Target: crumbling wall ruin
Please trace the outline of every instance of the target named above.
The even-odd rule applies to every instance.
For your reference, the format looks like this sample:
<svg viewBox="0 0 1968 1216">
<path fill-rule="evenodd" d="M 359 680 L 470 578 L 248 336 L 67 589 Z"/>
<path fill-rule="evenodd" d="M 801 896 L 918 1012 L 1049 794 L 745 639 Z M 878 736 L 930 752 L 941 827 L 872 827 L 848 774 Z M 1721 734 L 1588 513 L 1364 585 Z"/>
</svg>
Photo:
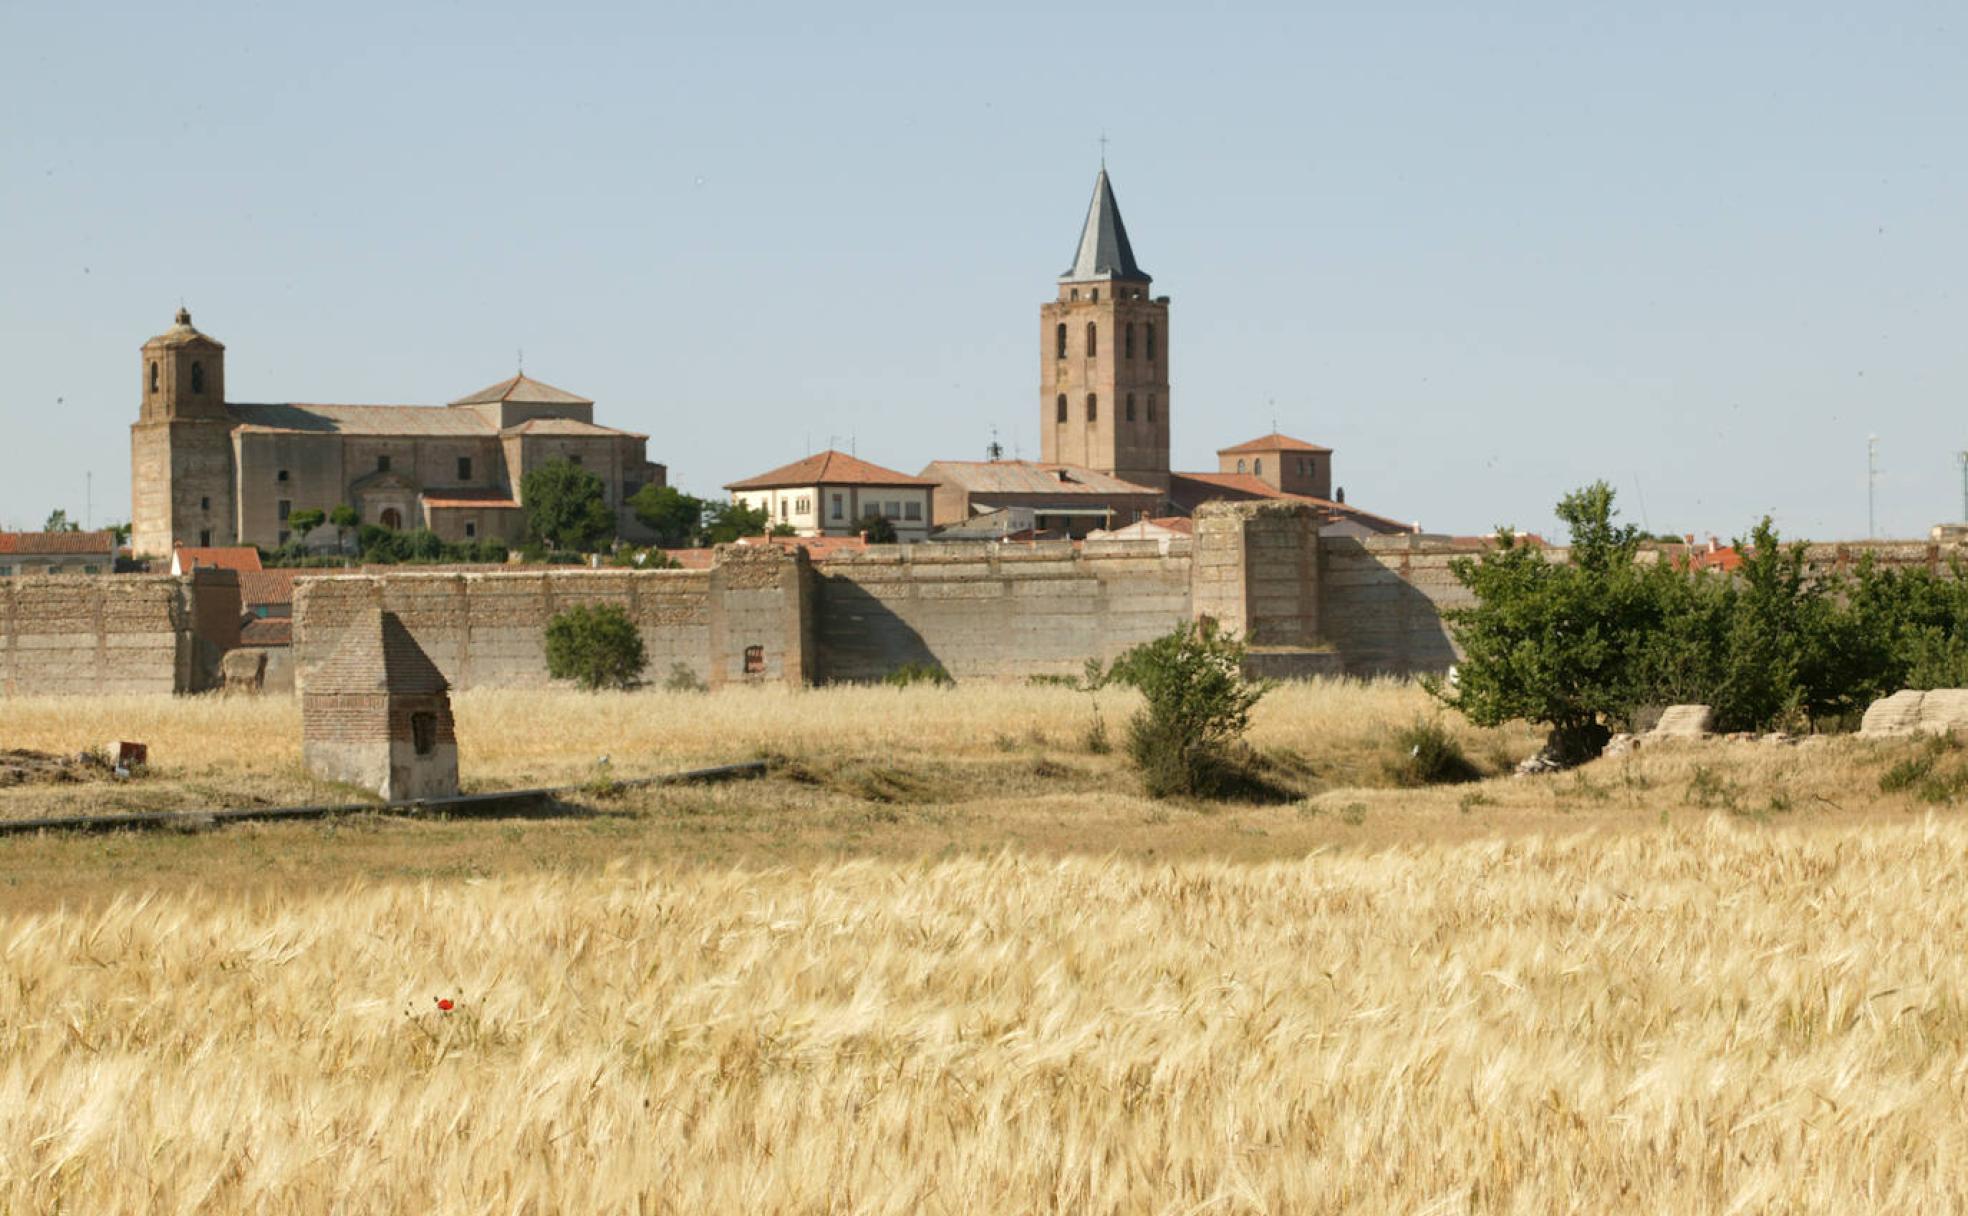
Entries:
<svg viewBox="0 0 1968 1216">
<path fill-rule="evenodd" d="M 222 654 L 238 642 L 240 607 L 237 575 L 226 571 L 202 570 L 188 576 L 53 576 L 0 578 L 0 686 L 7 695 L 81 695 L 198 692 L 217 687 Z"/>
</svg>

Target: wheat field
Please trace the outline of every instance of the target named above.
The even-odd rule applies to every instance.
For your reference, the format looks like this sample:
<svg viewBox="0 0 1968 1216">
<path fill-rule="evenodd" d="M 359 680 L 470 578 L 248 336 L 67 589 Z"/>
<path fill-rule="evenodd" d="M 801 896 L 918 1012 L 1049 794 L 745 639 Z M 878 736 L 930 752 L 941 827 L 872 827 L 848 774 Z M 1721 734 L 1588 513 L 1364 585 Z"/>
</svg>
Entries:
<svg viewBox="0 0 1968 1216">
<path fill-rule="evenodd" d="M 984 1212 L 1938 1212 L 1968 1205 L 1968 826 L 1935 818 L 1839 830 L 1774 832 L 1720 817 L 1658 830 L 1325 854 L 1252 866 L 1005 855 L 904 865 L 867 861 L 774 870 L 625 867 L 574 875 L 359 887 L 292 898 L 132 895 L 88 912 L 54 909 L 0 920 L 0 1212 Z"/>
</svg>

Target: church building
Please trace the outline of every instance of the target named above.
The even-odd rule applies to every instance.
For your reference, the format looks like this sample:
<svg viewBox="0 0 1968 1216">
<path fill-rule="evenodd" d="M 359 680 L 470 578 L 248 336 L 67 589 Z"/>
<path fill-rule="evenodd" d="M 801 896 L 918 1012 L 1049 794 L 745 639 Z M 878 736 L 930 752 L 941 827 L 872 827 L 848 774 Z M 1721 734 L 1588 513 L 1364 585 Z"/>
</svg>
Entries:
<svg viewBox="0 0 1968 1216">
<path fill-rule="evenodd" d="M 447 541 L 492 540 L 515 543 L 525 536 L 522 478 L 531 470 L 555 461 L 569 461 L 599 476 L 620 535 L 631 540 L 647 538 L 626 501 L 645 485 L 665 485 L 666 468 L 646 459 L 647 436 L 595 424 L 593 401 L 519 374 L 442 406 L 389 405 L 241 404 L 225 398 L 225 346 L 193 327 L 188 311 L 180 309 L 172 328 L 143 345 L 141 417 L 132 427 L 132 551 L 138 557 L 167 557 L 175 547 L 280 546 L 293 538 L 287 523 L 292 512 L 353 507 L 362 522 L 402 530 L 428 528 Z"/>
<path fill-rule="evenodd" d="M 975 517 L 1009 509 L 1028 511 L 1044 530 L 1074 537 L 1121 528 L 1146 519 L 1187 516 L 1205 502 L 1268 499 L 1305 503 L 1317 510 L 1326 534 L 1369 535 L 1418 531 L 1416 526 L 1349 507 L 1333 482 L 1332 449 L 1277 433 L 1218 449 L 1219 471 L 1188 473 L 1171 471 L 1170 297 L 1151 295 L 1152 278 L 1138 263 L 1104 164 L 1098 175 L 1071 266 L 1056 281 L 1056 297 L 1040 305 L 1040 461 L 937 461 L 921 474 L 936 483 L 935 522 L 939 528 L 960 527 Z"/>
</svg>

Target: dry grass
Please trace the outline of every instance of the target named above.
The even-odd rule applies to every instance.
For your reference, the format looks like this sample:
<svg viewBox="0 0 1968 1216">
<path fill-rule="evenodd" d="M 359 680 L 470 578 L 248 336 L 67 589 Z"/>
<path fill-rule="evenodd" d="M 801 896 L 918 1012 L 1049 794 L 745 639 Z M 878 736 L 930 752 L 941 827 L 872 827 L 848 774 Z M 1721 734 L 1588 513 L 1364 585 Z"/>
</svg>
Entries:
<svg viewBox="0 0 1968 1216">
<path fill-rule="evenodd" d="M 1642 832 L 1407 847 L 1255 865 L 1018 857 L 755 870 L 670 867 L 350 889 L 276 898 L 134 897 L 88 912 L 50 910 L 0 921 L 0 1210 L 27 1212 L 1505 1212 L 1948 1212 L 1968 1203 L 1968 870 L 1968 826 L 1929 819 L 1826 832 L 1774 831 L 1722 817 Z"/>
<path fill-rule="evenodd" d="M 463 777 L 468 790 L 583 783 L 596 776 L 602 755 L 616 777 L 633 777 L 772 753 L 975 761 L 1023 746 L 1078 749 L 1093 719 L 1095 700 L 1061 688 L 982 684 L 957 689 L 836 687 L 809 691 L 735 690 L 714 695 L 656 692 L 593 695 L 570 691 L 471 691 L 455 698 Z M 0 790 L 0 816 L 352 800 L 352 792 L 315 782 L 301 769 L 298 701 L 291 698 L 132 697 L 0 699 L 0 743 L 65 754 L 120 738 L 150 743 L 155 776 L 133 785 Z M 1260 705 L 1252 734 L 1254 745 L 1313 756 L 1335 779 L 1372 780 L 1388 732 L 1429 709 L 1425 693 L 1406 683 L 1332 681 L 1281 687 Z M 1530 750 L 1529 734 L 1461 730 L 1473 749 L 1500 758 Z M 1107 691 L 1096 702 L 1113 738 L 1137 701 L 1129 691 Z"/>
</svg>

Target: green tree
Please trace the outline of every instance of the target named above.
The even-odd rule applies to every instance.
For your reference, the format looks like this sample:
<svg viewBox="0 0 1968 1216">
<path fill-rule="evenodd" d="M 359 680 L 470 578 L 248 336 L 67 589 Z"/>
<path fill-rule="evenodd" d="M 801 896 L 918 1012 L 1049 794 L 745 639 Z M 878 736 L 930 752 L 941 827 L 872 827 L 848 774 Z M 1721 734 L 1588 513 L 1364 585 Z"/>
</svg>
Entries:
<svg viewBox="0 0 1968 1216">
<path fill-rule="evenodd" d="M 706 515 L 706 537 L 710 544 L 731 543 L 745 537 L 765 535 L 770 522 L 766 509 L 748 507 L 744 503 L 734 500 L 712 505 Z"/>
<path fill-rule="evenodd" d="M 655 533 L 659 545 L 666 548 L 688 547 L 694 543 L 702 530 L 707 503 L 670 486 L 646 485 L 630 498 L 628 504 L 638 521 Z"/>
<path fill-rule="evenodd" d="M 80 532 L 80 525 L 70 520 L 65 509 L 57 509 L 51 512 L 44 524 L 43 532 L 50 533 Z"/>
<path fill-rule="evenodd" d="M 1244 680 L 1242 670 L 1246 647 L 1210 618 L 1182 625 L 1168 635 L 1133 648 L 1118 659 L 1104 678 L 1137 687 L 1146 701 L 1127 726 L 1127 749 L 1151 797 L 1218 795 L 1233 788 L 1243 774 L 1234 749 L 1248 727 L 1250 711 L 1271 686 Z"/>
<path fill-rule="evenodd" d="M 865 534 L 869 543 L 880 544 L 892 544 L 897 542 L 898 534 L 893 522 L 881 514 L 871 513 L 862 517 L 856 524 L 857 531 Z"/>
<path fill-rule="evenodd" d="M 304 509 L 291 512 L 287 521 L 289 528 L 295 537 L 302 538 L 326 522 L 326 513 L 318 509 Z"/>
<path fill-rule="evenodd" d="M 339 529 L 345 529 L 358 527 L 360 523 L 360 517 L 357 511 L 351 506 L 344 504 L 337 506 L 330 511 L 327 518 L 329 523 Z"/>
<path fill-rule="evenodd" d="M 1478 724 L 1495 726 L 1518 718 L 1550 727 L 1549 751 L 1562 762 L 1573 763 L 1595 756 L 1610 735 L 1610 724 L 1628 720 L 1646 692 L 1641 652 L 1660 626 L 1659 578 L 1634 562 L 1640 546 L 1637 529 L 1615 523 L 1614 491 L 1600 481 L 1564 497 L 1556 511 L 1571 533 L 1570 562 L 1551 563 L 1540 548 L 1519 544 L 1508 530 L 1500 531 L 1498 547 L 1476 560 L 1461 557 L 1451 564 L 1455 576 L 1474 595 L 1475 603 L 1443 614 L 1463 655 L 1453 687 L 1433 682 L 1430 690 Z"/>
<path fill-rule="evenodd" d="M 614 516 L 607 506 L 605 486 L 598 476 L 567 461 L 552 461 L 525 474 L 520 487 L 532 534 L 554 548 L 586 552 L 594 552 L 614 535 Z"/>
<path fill-rule="evenodd" d="M 546 631 L 546 650 L 549 672 L 555 678 L 570 679 L 589 692 L 605 688 L 627 689 L 638 683 L 647 663 L 643 640 L 625 611 L 614 604 L 584 605 L 568 608 L 551 619 Z"/>
</svg>

